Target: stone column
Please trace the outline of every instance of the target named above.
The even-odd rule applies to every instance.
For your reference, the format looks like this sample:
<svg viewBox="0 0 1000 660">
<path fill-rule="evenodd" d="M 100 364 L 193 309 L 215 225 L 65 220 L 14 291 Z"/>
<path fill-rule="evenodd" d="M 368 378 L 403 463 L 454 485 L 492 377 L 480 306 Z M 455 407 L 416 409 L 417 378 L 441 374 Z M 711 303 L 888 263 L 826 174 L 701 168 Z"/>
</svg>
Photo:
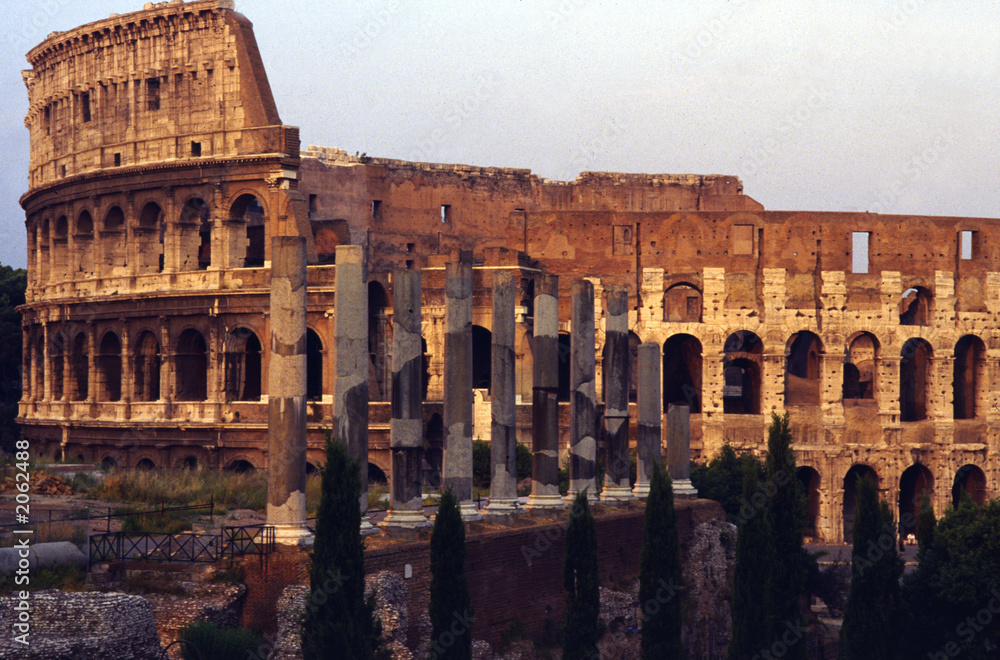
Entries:
<svg viewBox="0 0 1000 660">
<path fill-rule="evenodd" d="M 363 246 L 342 245 L 336 247 L 335 320 L 335 353 L 336 357 L 334 399 L 335 438 L 346 444 L 350 454 L 359 464 L 361 488 L 359 504 L 362 515 L 361 529 L 363 534 L 377 532 L 366 515 L 368 504 L 368 423 L 369 419 L 368 372 L 368 304 Z"/>
<path fill-rule="evenodd" d="M 491 436 L 491 485 L 490 502 L 486 512 L 490 514 L 508 514 L 517 511 L 516 438 L 515 371 L 514 342 L 515 338 L 514 309 L 515 288 L 513 274 L 508 271 L 494 271 L 492 292 L 493 306 L 491 408 L 492 413 Z"/>
<path fill-rule="evenodd" d="M 88 357 L 87 396 L 85 400 L 89 403 L 94 403 L 100 400 L 107 400 L 105 377 L 99 375 L 97 367 L 97 358 L 99 347 L 97 341 L 96 327 L 90 322 L 87 329 L 87 335 L 89 348 Z M 73 342 L 71 338 L 67 356 L 73 356 Z M 67 369 L 65 374 L 71 380 L 75 380 L 75 374 L 71 374 L 71 369 Z M 64 392 L 68 394 L 71 388 L 65 387 Z M 98 393 L 101 389 L 106 390 L 98 397 Z M 67 365 L 72 366 L 71 360 Z"/>
<path fill-rule="evenodd" d="M 690 479 L 690 408 L 687 404 L 676 404 L 670 403 L 668 407 L 667 419 L 668 431 L 667 455 L 669 474 L 671 478 L 673 491 L 675 496 L 692 498 L 697 496 L 698 492 L 693 486 Z"/>
<path fill-rule="evenodd" d="M 270 361 L 268 391 L 268 478 L 267 523 L 276 527 L 276 542 L 295 545 L 309 545 L 313 539 L 306 526 L 305 502 L 306 450 L 306 242 L 303 236 L 280 236 L 273 239 L 273 257 L 271 266 L 270 311 Z"/>
<path fill-rule="evenodd" d="M 444 486 L 452 490 L 459 502 L 462 515 L 466 521 L 481 519 L 473 502 L 472 457 L 473 394 L 472 385 L 472 265 L 467 262 L 446 263 L 446 324 L 444 340 L 444 398 L 443 402 L 444 428 Z"/>
<path fill-rule="evenodd" d="M 615 286 L 606 288 L 606 329 L 603 362 L 605 412 L 604 417 L 607 442 L 605 461 L 605 477 L 601 499 L 609 502 L 629 500 L 633 497 L 629 482 L 629 402 L 628 398 L 630 381 L 629 362 L 628 310 L 628 291 L 625 287 Z"/>
<path fill-rule="evenodd" d="M 49 328 L 48 323 L 44 321 L 42 323 L 43 349 L 43 360 L 44 366 L 43 370 L 42 397 L 44 401 L 51 401 L 52 381 L 52 365 L 50 355 Z"/>
<path fill-rule="evenodd" d="M 639 346 L 638 357 L 639 378 L 638 387 L 638 428 L 637 451 L 637 478 L 634 490 L 635 497 L 644 498 L 648 496 L 654 465 L 661 463 L 661 417 L 662 407 L 661 384 L 661 357 L 659 344 L 653 343 L 645 343 Z"/>
<path fill-rule="evenodd" d="M 595 376 L 596 348 L 593 283 L 586 280 L 576 280 L 572 285 L 570 392 L 571 400 L 570 461 L 570 484 L 566 502 L 571 503 L 579 491 L 586 489 L 588 500 L 596 502 L 598 498 L 596 483 L 596 395 Z"/>
<path fill-rule="evenodd" d="M 534 315 L 532 352 L 533 372 L 532 426 L 533 458 L 532 491 L 527 504 L 528 510 L 557 508 L 564 505 L 558 489 L 558 275 L 541 274 L 535 280 Z"/>
<path fill-rule="evenodd" d="M 431 522 L 423 515 L 421 482 L 422 444 L 422 359 L 421 334 L 421 271 L 402 270 L 394 272 L 393 358 L 392 362 L 391 423 L 390 443 L 392 456 L 390 503 L 386 518 L 380 525 L 386 528 L 416 528 L 429 526 Z"/>
</svg>

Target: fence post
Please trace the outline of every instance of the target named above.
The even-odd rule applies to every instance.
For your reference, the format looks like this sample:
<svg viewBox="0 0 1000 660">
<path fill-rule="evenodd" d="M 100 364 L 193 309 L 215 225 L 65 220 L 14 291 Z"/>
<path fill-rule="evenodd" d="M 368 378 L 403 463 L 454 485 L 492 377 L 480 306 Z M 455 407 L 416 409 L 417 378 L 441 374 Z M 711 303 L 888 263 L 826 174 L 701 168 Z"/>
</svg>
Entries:
<svg viewBox="0 0 1000 660">
<path fill-rule="evenodd" d="M 106 530 L 109 534 L 110 532 L 111 509 L 111 507 L 108 507 L 107 520 Z"/>
</svg>

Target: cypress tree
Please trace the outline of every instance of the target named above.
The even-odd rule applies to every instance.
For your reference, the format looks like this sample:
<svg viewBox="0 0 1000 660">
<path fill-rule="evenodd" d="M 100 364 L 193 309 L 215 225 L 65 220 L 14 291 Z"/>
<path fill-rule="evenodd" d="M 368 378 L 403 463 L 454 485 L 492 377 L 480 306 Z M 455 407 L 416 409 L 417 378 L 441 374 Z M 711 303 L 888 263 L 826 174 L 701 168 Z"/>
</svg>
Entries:
<svg viewBox="0 0 1000 660">
<path fill-rule="evenodd" d="M 892 514 L 887 504 L 878 498 L 876 485 L 869 476 L 859 481 L 853 531 L 852 574 L 841 633 L 840 660 L 889 660 L 896 657 L 897 635 L 893 634 L 900 624 L 900 580 L 903 568 L 895 543 L 895 526 Z"/>
<path fill-rule="evenodd" d="M 641 632 L 642 657 L 648 660 L 679 659 L 686 657 L 686 651 L 681 642 L 681 572 L 679 538 L 676 513 L 670 477 L 660 464 L 655 464 L 644 516 L 643 544 L 640 555 L 640 576 L 639 599 L 643 613 Z"/>
<path fill-rule="evenodd" d="M 366 600 L 364 596 L 365 583 L 363 541 L 360 532 L 361 515 L 358 503 L 361 491 L 359 468 L 343 444 L 328 437 L 326 445 L 326 465 L 321 469 L 322 489 L 317 519 L 314 550 L 311 554 L 310 593 L 302 635 L 303 657 L 307 660 L 331 657 L 353 658 L 364 660 L 373 658 L 381 635 L 381 626 L 374 616 L 374 596 Z"/>
<path fill-rule="evenodd" d="M 441 498 L 431 538 L 431 576 L 429 614 L 432 626 L 430 657 L 439 660 L 469 660 L 472 656 L 472 612 L 470 596 L 464 570 L 466 552 L 464 524 L 461 517 L 457 499 L 449 487 Z"/>
<path fill-rule="evenodd" d="M 734 573 L 734 592 L 731 606 L 732 622 L 732 637 L 728 652 L 728 660 L 745 660 L 770 648 L 772 643 L 771 632 L 773 623 L 772 598 L 772 577 L 774 570 L 775 557 L 769 510 L 762 500 L 764 496 L 759 484 L 757 466 L 753 460 L 744 460 L 743 471 L 743 500 L 756 508 L 751 516 L 742 518 L 737 537 L 736 562 Z"/>
<path fill-rule="evenodd" d="M 916 526 L 916 537 L 918 544 L 918 552 L 922 554 L 926 553 L 933 544 L 935 528 L 937 523 L 935 515 L 929 496 L 925 494 L 921 499 L 920 506 L 920 511 L 917 517 Z"/>
<path fill-rule="evenodd" d="M 567 600 L 563 660 L 587 660 L 598 656 L 597 648 L 600 601 L 596 527 L 586 497 L 586 488 L 578 493 L 574 501 L 565 537 L 564 586 L 567 592 Z"/>
<path fill-rule="evenodd" d="M 808 647 L 803 638 L 806 624 L 802 609 L 802 598 L 805 591 L 807 556 L 803 548 L 803 529 L 808 510 L 804 489 L 796 474 L 796 462 L 791 446 L 792 438 L 787 411 L 782 417 L 772 413 L 771 425 L 768 430 L 768 452 L 766 463 L 768 489 L 772 494 L 768 506 L 774 541 L 774 555 L 782 560 L 775 562 L 771 588 L 774 619 L 772 633 L 773 642 L 784 638 L 790 629 L 798 634 L 793 643 L 785 644 L 787 651 L 783 657 L 789 660 L 806 660 Z"/>
</svg>

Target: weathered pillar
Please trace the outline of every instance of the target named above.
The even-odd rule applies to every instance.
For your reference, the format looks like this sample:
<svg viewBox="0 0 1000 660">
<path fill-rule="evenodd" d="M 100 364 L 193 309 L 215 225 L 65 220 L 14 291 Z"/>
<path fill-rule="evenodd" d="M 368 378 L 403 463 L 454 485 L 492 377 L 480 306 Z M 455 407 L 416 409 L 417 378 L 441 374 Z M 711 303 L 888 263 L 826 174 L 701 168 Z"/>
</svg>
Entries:
<svg viewBox="0 0 1000 660">
<path fill-rule="evenodd" d="M 431 525 L 423 513 L 421 467 L 422 455 L 422 380 L 421 311 L 421 271 L 402 270 L 394 272 L 393 354 L 392 358 L 391 429 L 390 443 L 392 456 L 390 503 L 386 518 L 380 525 L 389 528 L 417 528 Z"/>
<path fill-rule="evenodd" d="M 490 514 L 508 514 L 517 511 L 516 438 L 515 372 L 514 342 L 515 338 L 514 309 L 515 290 L 513 273 L 505 271 L 495 271 L 493 275 L 492 299 L 493 305 L 491 408 L 492 412 L 491 439 L 491 484 L 490 503 L 486 511 Z"/>
<path fill-rule="evenodd" d="M 596 348 L 593 283 L 586 280 L 576 280 L 572 285 L 570 390 L 571 402 L 570 461 L 570 484 L 566 502 L 572 502 L 578 492 L 586 489 L 588 500 L 597 502 L 598 496 L 596 482 L 596 393 L 595 376 Z"/>
<path fill-rule="evenodd" d="M 639 346 L 638 361 L 639 375 L 638 392 L 637 480 L 633 491 L 636 497 L 644 498 L 648 496 L 654 465 L 661 463 L 661 416 L 662 408 L 661 385 L 661 358 L 659 345 L 655 343 L 645 343 Z"/>
<path fill-rule="evenodd" d="M 51 401 L 52 381 L 52 365 L 50 355 L 49 329 L 47 321 L 42 321 L 43 352 L 43 361 L 44 365 L 43 370 L 42 395 L 42 399 L 46 401 Z"/>
<path fill-rule="evenodd" d="M 270 339 L 268 451 L 268 478 L 267 523 L 276 527 L 275 538 L 280 543 L 299 545 L 310 544 L 313 538 L 306 526 L 305 501 L 306 453 L 306 242 L 304 237 L 294 236 L 273 237 L 270 298 Z"/>
<path fill-rule="evenodd" d="M 532 352 L 533 372 L 532 426 L 533 458 L 532 489 L 527 505 L 528 510 L 556 508 L 564 506 L 558 487 L 558 275 L 541 274 L 535 280 L 534 315 Z"/>
<path fill-rule="evenodd" d="M 446 263 L 446 324 L 444 340 L 444 396 L 443 400 L 444 430 L 444 486 L 452 490 L 459 502 L 463 520 L 481 520 L 473 501 L 472 463 L 473 390 L 472 385 L 472 267 L 469 261 Z"/>
<path fill-rule="evenodd" d="M 605 461 L 605 477 L 601 499 L 609 502 L 629 500 L 633 497 L 629 482 L 629 387 L 630 381 L 629 360 L 628 309 L 628 291 L 625 287 L 615 286 L 606 289 L 606 329 L 603 362 L 605 412 L 604 417 L 607 442 Z"/>
<path fill-rule="evenodd" d="M 686 497 L 697 497 L 698 491 L 692 485 L 690 477 L 690 407 L 686 404 L 676 404 L 670 403 L 668 407 L 667 419 L 668 429 L 667 455 L 669 474 L 671 478 L 673 491 L 675 496 Z"/>
<path fill-rule="evenodd" d="M 359 505 L 362 516 L 361 530 L 363 534 L 378 532 L 366 516 L 368 505 L 368 432 L 369 410 L 368 376 L 369 372 L 368 333 L 368 303 L 363 246 L 342 245 L 336 247 L 335 322 L 335 352 L 336 358 L 334 396 L 335 438 L 346 444 L 350 454 L 359 464 L 361 490 Z"/>
</svg>

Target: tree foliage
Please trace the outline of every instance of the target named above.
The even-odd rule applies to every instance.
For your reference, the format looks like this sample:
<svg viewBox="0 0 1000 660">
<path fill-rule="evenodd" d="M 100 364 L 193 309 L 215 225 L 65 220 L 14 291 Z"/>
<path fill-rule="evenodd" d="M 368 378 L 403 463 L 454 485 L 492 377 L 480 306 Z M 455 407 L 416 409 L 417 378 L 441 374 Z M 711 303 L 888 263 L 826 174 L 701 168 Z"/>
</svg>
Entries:
<svg viewBox="0 0 1000 660">
<path fill-rule="evenodd" d="M 563 654 L 563 660 L 582 660 L 597 657 L 597 649 L 600 600 L 596 527 L 586 497 L 586 489 L 582 489 L 575 498 L 565 536 L 564 587 L 567 592 L 567 600 Z"/>
<path fill-rule="evenodd" d="M 718 501 L 722 506 L 730 522 L 737 524 L 743 502 L 743 461 L 748 460 L 755 464 L 760 479 L 764 478 L 764 464 L 751 454 L 744 452 L 738 455 L 732 446 L 726 442 L 718 455 L 705 465 L 692 466 L 691 473 L 692 484 L 698 491 L 699 497 Z"/>
<path fill-rule="evenodd" d="M 17 416 L 21 390 L 22 356 L 22 335 L 20 314 L 16 311 L 17 307 L 24 304 L 27 281 L 26 269 L 14 269 L 8 266 L 0 265 L 0 448 L 9 451 L 14 451 L 14 443 L 18 437 L 18 428 L 15 420 Z"/>
<path fill-rule="evenodd" d="M 851 583 L 846 605 L 841 633 L 840 660 L 889 660 L 897 657 L 899 642 L 899 627 L 901 623 L 901 609 L 900 579 L 903 569 L 903 563 L 898 554 L 895 541 L 895 525 L 891 511 L 885 502 L 879 500 L 875 483 L 867 476 L 858 482 L 853 534 Z"/>
<path fill-rule="evenodd" d="M 432 627 L 431 646 L 431 657 L 440 660 L 469 660 L 472 656 L 472 613 L 471 600 L 464 570 L 466 554 L 465 531 L 457 499 L 449 488 L 444 493 L 440 502 L 431 538 L 431 579 L 429 613 Z"/>
<path fill-rule="evenodd" d="M 360 531 L 361 517 L 359 502 L 361 490 L 359 465 L 350 456 L 344 444 L 328 437 L 326 445 L 326 465 L 321 469 L 322 489 L 316 524 L 315 542 L 310 573 L 310 597 L 306 611 L 302 639 L 303 657 L 307 660 L 331 657 L 365 659 L 373 658 L 379 644 L 382 628 L 374 616 L 374 596 L 365 600 L 364 546 Z"/>
<path fill-rule="evenodd" d="M 658 462 L 654 467 L 644 517 L 643 543 L 640 554 L 640 577 L 639 600 L 643 615 L 641 631 L 641 642 L 643 657 L 649 660 L 659 660 L 663 658 L 680 659 L 685 657 L 686 652 L 681 642 L 682 613 L 681 608 L 681 571 L 679 537 L 671 480 Z"/>
</svg>

